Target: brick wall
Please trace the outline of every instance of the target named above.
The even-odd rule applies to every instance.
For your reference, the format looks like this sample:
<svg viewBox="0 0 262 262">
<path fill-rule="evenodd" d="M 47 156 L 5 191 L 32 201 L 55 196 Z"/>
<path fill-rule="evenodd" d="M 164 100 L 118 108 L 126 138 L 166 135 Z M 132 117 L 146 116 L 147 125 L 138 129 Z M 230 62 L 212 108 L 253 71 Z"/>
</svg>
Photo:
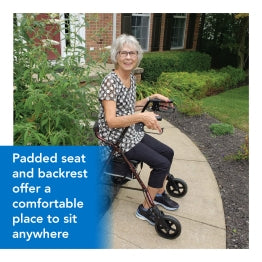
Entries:
<svg viewBox="0 0 262 262">
<path fill-rule="evenodd" d="M 92 57 L 93 58 L 99 61 L 101 56 L 101 51 L 106 49 L 104 47 L 111 46 L 113 38 L 113 14 L 111 13 L 99 13 L 97 14 L 86 14 L 86 18 L 88 22 L 88 25 L 86 29 L 86 47 Z M 116 35 L 117 37 L 120 33 L 121 27 L 121 14 L 117 14 L 116 21 Z"/>
</svg>

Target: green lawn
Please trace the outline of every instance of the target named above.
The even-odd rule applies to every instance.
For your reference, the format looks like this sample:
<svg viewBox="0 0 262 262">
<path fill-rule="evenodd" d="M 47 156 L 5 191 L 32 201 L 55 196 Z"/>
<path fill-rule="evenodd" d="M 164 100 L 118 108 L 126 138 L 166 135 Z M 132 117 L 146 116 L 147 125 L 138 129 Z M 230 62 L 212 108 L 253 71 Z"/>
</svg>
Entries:
<svg viewBox="0 0 262 262">
<path fill-rule="evenodd" d="M 249 90 L 248 86 L 243 86 L 241 87 L 229 90 L 214 96 L 207 97 L 201 100 L 203 104 L 204 111 L 222 122 L 230 124 L 237 128 L 238 128 L 248 133 L 249 127 Z"/>
</svg>

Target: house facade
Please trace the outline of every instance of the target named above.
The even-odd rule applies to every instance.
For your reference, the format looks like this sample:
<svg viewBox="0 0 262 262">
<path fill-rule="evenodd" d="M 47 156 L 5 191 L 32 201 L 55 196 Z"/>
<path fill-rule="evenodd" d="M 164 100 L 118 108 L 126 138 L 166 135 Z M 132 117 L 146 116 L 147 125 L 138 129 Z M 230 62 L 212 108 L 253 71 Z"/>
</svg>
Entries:
<svg viewBox="0 0 262 262">
<path fill-rule="evenodd" d="M 93 58 L 98 57 L 102 49 L 111 46 L 113 40 L 122 33 L 131 34 L 135 36 L 141 45 L 144 52 L 160 52 L 170 50 L 196 50 L 201 14 L 194 13 L 107 13 L 81 13 L 77 14 L 69 13 L 61 13 L 59 14 L 38 14 L 38 19 L 48 19 L 49 23 L 46 30 L 49 34 L 48 38 L 54 40 L 56 43 L 55 47 L 60 55 L 63 57 L 67 55 L 66 48 L 70 44 L 70 33 L 78 27 L 78 33 L 84 41 L 80 41 L 78 44 L 87 49 Z M 49 60 L 55 60 L 57 56 L 53 53 L 48 53 Z M 65 22 L 59 24 L 57 20 Z M 86 26 L 79 27 L 81 24 Z M 60 34 L 58 29 L 60 25 Z M 63 37 L 67 34 L 69 37 Z M 84 63 L 86 61 L 80 61 Z"/>
<path fill-rule="evenodd" d="M 97 14 L 96 20 L 92 19 L 93 14 L 85 14 L 87 21 L 91 21 L 89 26 L 86 30 L 86 48 L 95 53 L 105 46 L 110 46 L 113 40 L 119 35 L 123 33 L 134 35 L 138 40 L 144 51 L 145 52 L 165 51 L 170 50 L 185 49 L 196 50 L 199 28 L 201 15 L 196 13 L 192 14 L 180 13 L 130 13 L 108 14 L 102 13 L 104 14 Z M 92 35 L 95 35 L 100 28 L 104 28 L 104 31 L 96 41 L 92 40 Z"/>
</svg>

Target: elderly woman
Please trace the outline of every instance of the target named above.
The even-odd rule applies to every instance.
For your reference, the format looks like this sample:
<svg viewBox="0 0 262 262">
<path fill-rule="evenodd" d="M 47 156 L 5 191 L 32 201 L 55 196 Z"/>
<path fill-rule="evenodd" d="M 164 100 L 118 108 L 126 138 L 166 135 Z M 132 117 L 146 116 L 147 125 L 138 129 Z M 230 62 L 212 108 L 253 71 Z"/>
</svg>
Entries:
<svg viewBox="0 0 262 262">
<path fill-rule="evenodd" d="M 99 99 L 101 104 L 98 121 L 99 133 L 104 139 L 111 141 L 116 142 L 125 127 L 129 127 L 125 135 L 120 144 L 121 149 L 125 152 L 126 157 L 131 160 L 138 160 L 144 162 L 152 168 L 148 182 L 148 190 L 155 204 L 160 205 L 169 210 L 175 210 L 179 207 L 177 203 L 170 199 L 164 189 L 164 182 L 169 172 L 174 153 L 172 149 L 137 128 L 137 123 L 143 123 L 147 128 L 162 131 L 156 118 L 155 112 L 143 112 L 135 113 L 136 108 L 140 108 L 144 106 L 150 98 L 157 98 L 167 102 L 170 100 L 166 97 L 159 94 L 155 94 L 136 102 L 136 86 L 135 77 L 132 72 L 139 64 L 142 58 L 143 54 L 141 47 L 135 37 L 123 34 L 118 37 L 113 44 L 111 50 L 111 60 L 115 65 L 115 69 L 106 76 L 102 82 L 99 94 Z M 145 220 L 154 226 L 155 222 L 153 214 L 145 199 L 144 204 L 140 204 L 135 215 L 140 219 Z"/>
</svg>

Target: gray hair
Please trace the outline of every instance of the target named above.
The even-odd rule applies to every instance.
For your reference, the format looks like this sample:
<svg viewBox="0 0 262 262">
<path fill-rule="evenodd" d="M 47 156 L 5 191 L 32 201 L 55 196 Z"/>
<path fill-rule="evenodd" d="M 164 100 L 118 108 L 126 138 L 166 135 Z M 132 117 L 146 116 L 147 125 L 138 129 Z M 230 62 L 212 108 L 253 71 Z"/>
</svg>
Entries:
<svg viewBox="0 0 262 262">
<path fill-rule="evenodd" d="M 143 57 L 143 51 L 139 43 L 135 37 L 131 35 L 123 34 L 122 33 L 113 43 L 111 49 L 111 60 L 116 66 L 117 64 L 117 56 L 119 51 L 121 51 L 121 50 L 125 44 L 129 45 L 135 48 L 135 49 L 138 53 L 138 61 L 137 66 L 139 65 Z"/>
</svg>

